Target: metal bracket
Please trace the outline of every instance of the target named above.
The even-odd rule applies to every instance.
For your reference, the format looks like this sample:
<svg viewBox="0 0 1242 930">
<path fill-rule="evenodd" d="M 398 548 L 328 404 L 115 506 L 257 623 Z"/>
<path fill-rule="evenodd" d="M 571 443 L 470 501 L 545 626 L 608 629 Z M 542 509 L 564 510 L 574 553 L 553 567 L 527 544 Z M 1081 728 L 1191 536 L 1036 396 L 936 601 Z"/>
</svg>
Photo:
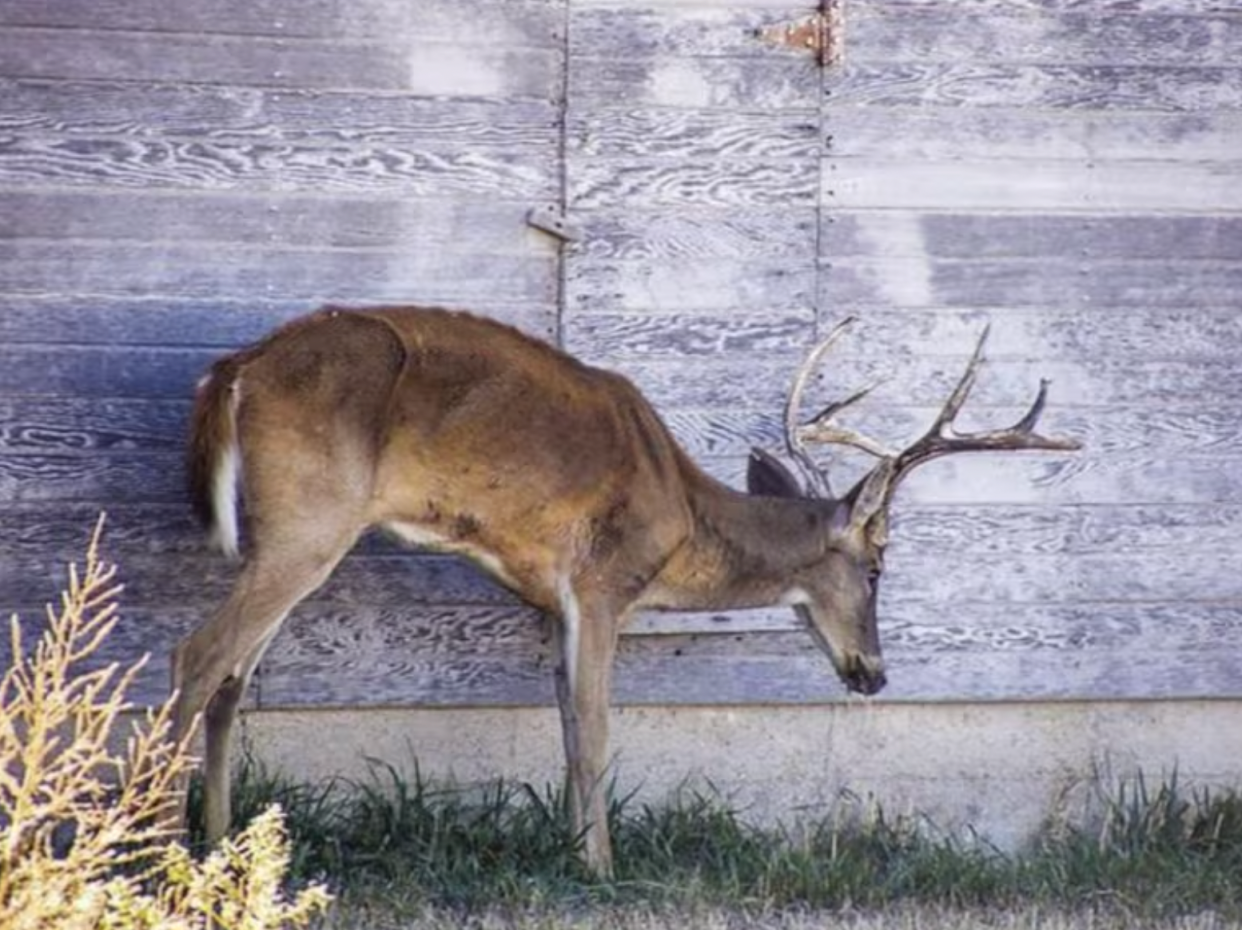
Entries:
<svg viewBox="0 0 1242 930">
<path fill-rule="evenodd" d="M 844 44 L 844 31 L 843 0 L 821 0 L 819 9 L 809 17 L 758 29 L 756 33 L 757 37 L 769 43 L 816 52 L 820 67 L 828 67 L 841 61 Z"/>
<path fill-rule="evenodd" d="M 565 214 L 555 205 L 549 204 L 544 206 L 532 208 L 526 216 L 526 224 L 547 233 L 564 242 L 576 242 L 580 237 L 579 231 L 566 219 Z"/>
</svg>

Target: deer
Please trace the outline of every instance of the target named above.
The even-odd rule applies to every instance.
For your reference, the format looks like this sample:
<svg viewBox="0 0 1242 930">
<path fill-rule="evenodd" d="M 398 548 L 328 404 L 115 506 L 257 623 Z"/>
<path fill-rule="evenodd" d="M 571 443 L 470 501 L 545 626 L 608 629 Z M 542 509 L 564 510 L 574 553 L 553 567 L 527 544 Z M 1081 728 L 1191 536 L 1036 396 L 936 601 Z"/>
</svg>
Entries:
<svg viewBox="0 0 1242 930">
<path fill-rule="evenodd" d="M 907 475 L 931 459 L 960 452 L 1079 449 L 1076 439 L 1044 437 L 1035 431 L 1048 394 L 1045 378 L 1029 410 L 1011 427 L 959 434 L 952 425 L 983 364 L 985 329 L 962 376 L 926 435 L 899 452 L 839 423 L 839 415 L 869 394 L 868 387 L 802 421 L 803 394 L 826 354 L 854 319 L 843 320 L 810 350 L 795 374 L 784 410 L 785 451 L 802 480 L 773 453 L 755 448 L 748 459 L 747 493 L 729 487 L 697 466 L 637 387 L 621 374 L 591 366 L 515 328 L 469 312 L 403 306 L 355 308 L 330 306 L 284 323 L 260 341 L 217 360 L 197 386 L 186 463 L 191 501 L 216 547 L 237 557 L 244 529 L 246 551 L 232 592 L 216 613 L 177 644 L 173 653 L 174 735 L 182 740 L 202 725 L 205 830 L 213 843 L 230 828 L 229 753 L 234 722 L 250 677 L 289 612 L 321 585 L 366 530 L 380 529 L 415 547 L 462 555 L 550 619 L 571 821 L 585 868 L 604 880 L 614 872 L 606 796 L 611 688 L 619 635 L 636 611 L 706 611 L 788 605 L 803 623 L 849 692 L 872 696 L 887 684 L 877 624 L 877 601 L 893 494 Z M 809 450 L 815 445 L 852 447 L 877 460 L 875 466 L 839 497 Z"/>
</svg>

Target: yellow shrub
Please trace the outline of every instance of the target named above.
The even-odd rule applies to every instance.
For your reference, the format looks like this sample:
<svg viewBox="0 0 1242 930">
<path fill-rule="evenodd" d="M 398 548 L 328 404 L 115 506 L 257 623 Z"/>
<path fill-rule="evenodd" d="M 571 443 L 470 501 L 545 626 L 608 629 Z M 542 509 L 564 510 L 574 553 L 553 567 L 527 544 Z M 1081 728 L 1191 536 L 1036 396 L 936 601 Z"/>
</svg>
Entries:
<svg viewBox="0 0 1242 930">
<path fill-rule="evenodd" d="M 81 574 L 73 567 L 58 610 L 49 605 L 46 628 L 28 653 L 19 618 L 10 620 L 12 665 L 0 680 L 0 926 L 7 930 L 76 930 L 80 928 L 187 930 L 256 930 L 305 925 L 330 899 L 317 885 L 286 901 L 281 888 L 290 857 L 281 812 L 274 807 L 199 863 L 177 841 L 170 814 L 178 809 L 180 785 L 193 762 L 186 747 L 171 740 L 171 700 L 132 725 L 122 750 L 115 749 L 117 731 L 133 708 L 124 696 L 143 664 L 83 669 L 117 622 L 115 567 L 99 559 L 99 529 L 95 530 Z"/>
</svg>

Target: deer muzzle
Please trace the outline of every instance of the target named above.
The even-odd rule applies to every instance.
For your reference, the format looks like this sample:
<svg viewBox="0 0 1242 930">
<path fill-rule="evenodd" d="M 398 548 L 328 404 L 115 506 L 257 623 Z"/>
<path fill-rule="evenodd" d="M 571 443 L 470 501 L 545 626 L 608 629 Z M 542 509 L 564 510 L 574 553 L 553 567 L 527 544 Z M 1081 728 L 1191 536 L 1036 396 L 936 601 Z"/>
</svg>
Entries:
<svg viewBox="0 0 1242 930">
<path fill-rule="evenodd" d="M 882 659 L 878 657 L 858 654 L 844 658 L 837 670 L 840 678 L 849 691 L 864 695 L 874 695 L 885 687 L 887 680 Z"/>
</svg>

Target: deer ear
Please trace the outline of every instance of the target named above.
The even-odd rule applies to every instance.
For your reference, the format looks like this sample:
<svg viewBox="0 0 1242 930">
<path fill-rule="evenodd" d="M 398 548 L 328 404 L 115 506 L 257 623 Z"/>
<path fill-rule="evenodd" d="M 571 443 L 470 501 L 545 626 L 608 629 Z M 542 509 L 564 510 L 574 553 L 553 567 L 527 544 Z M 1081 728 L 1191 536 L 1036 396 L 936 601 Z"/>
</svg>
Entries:
<svg viewBox="0 0 1242 930">
<path fill-rule="evenodd" d="M 797 479 L 776 457 L 762 449 L 756 447 L 751 450 L 748 464 L 747 481 L 748 492 L 753 495 L 790 498 L 805 496 Z"/>
<path fill-rule="evenodd" d="M 883 518 L 890 494 L 890 489 L 894 476 L 894 460 L 890 458 L 884 460 L 865 477 L 856 493 L 851 495 L 852 500 L 849 511 L 849 521 L 851 526 L 860 528 L 865 527 L 878 517 Z"/>
</svg>

